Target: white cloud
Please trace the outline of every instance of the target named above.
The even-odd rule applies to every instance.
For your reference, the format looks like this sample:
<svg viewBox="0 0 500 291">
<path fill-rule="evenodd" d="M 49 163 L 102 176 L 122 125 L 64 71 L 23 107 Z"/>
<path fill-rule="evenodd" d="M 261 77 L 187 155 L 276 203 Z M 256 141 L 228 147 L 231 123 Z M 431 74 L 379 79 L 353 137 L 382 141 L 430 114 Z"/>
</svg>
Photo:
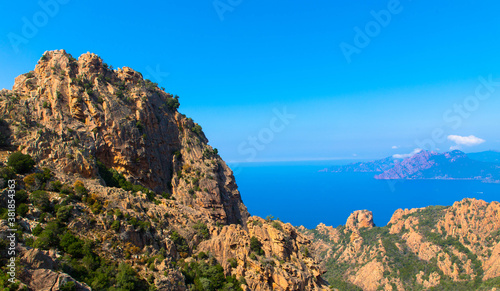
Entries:
<svg viewBox="0 0 500 291">
<path fill-rule="evenodd" d="M 485 140 L 477 137 L 473 135 L 467 136 L 449 135 L 448 138 L 448 140 L 455 142 L 457 146 L 461 145 L 468 146 L 473 146 L 481 144 L 485 142 Z"/>
<path fill-rule="evenodd" d="M 392 146 L 392 149 L 398 149 L 400 147 L 398 146 Z"/>
<path fill-rule="evenodd" d="M 422 151 L 422 149 L 417 148 L 415 149 L 410 153 L 406 154 L 397 154 L 393 155 L 393 158 L 398 159 L 403 159 L 411 157 L 416 154 Z"/>
</svg>

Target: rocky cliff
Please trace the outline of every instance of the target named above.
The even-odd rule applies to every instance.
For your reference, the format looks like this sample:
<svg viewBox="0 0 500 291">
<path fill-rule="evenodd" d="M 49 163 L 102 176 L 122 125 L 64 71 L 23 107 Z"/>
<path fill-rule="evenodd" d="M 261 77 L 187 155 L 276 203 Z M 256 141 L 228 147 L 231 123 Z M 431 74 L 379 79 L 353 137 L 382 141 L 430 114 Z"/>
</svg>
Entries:
<svg viewBox="0 0 500 291">
<path fill-rule="evenodd" d="M 191 204 L 222 223 L 244 223 L 249 214 L 242 202 L 231 171 L 210 146 L 199 125 L 177 111 L 178 98 L 162 90 L 155 84 L 142 78 L 141 74 L 127 67 L 113 70 L 96 55 L 89 53 L 82 55 L 77 61 L 63 50 L 46 52 L 33 71 L 16 78 L 12 91 L 4 91 L 0 93 L 1 98 L 0 113 L 11 126 L 12 135 L 9 140 L 13 146 L 23 147 L 23 152 L 31 154 L 40 166 L 49 167 L 66 176 L 73 173 L 75 177 L 93 178 L 98 177 L 98 163 L 109 169 L 114 169 L 134 184 L 140 184 L 159 193 L 167 192 L 186 205 Z M 188 193 L 194 191 L 196 195 Z"/>
<path fill-rule="evenodd" d="M 324 276 L 337 290 L 431 290 L 495 290 L 500 287 L 500 204 L 496 202 L 489 203 L 474 199 L 465 199 L 448 207 L 434 206 L 417 209 L 397 210 L 386 227 L 375 227 L 370 222 L 372 218 L 371 213 L 366 211 L 354 213 L 348 220 L 345 226 L 334 228 L 320 224 L 316 229 L 310 230 L 299 228 L 303 234 L 314 242 L 311 252 L 314 256 L 323 258 L 324 267 L 327 271 Z"/>
<path fill-rule="evenodd" d="M 242 201 L 232 172 L 209 144 L 200 126 L 176 110 L 179 106 L 178 97 L 168 93 L 130 68 L 112 69 L 95 54 L 87 53 L 76 59 L 62 50 L 46 52 L 32 71 L 17 77 L 13 89 L 0 91 L 0 186 L 7 187 L 6 180 L 16 179 L 17 222 L 19 281 L 31 290 L 201 290 L 321 290 L 326 286 L 318 260 L 302 253 L 311 243 L 291 225 L 250 216 Z M 0 245 L 7 244 L 7 201 L 4 194 L 0 200 Z M 16 167 L 13 152 L 27 158 L 32 158 L 34 167 L 24 171 Z M 2 251 L 2 261 L 7 255 Z M 2 276 L 0 282 L 7 284 Z"/>
</svg>

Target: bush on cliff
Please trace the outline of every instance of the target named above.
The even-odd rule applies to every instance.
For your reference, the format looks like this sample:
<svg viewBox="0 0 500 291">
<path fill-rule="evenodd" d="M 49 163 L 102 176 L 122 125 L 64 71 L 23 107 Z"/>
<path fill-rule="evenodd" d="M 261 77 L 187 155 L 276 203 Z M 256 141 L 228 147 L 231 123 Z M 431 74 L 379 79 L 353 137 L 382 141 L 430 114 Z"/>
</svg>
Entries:
<svg viewBox="0 0 500 291">
<path fill-rule="evenodd" d="M 177 95 L 173 98 L 170 98 L 166 100 L 166 104 L 168 108 L 170 108 L 172 110 L 178 109 L 180 105 L 179 101 L 178 100 L 179 97 Z"/>
<path fill-rule="evenodd" d="M 33 205 L 37 207 L 43 212 L 50 212 L 51 210 L 51 204 L 49 198 L 49 196 L 47 192 L 40 190 L 36 190 L 38 191 L 35 191 L 31 194 L 30 199 L 32 201 Z"/>
<path fill-rule="evenodd" d="M 8 166 L 12 167 L 15 171 L 15 172 L 19 174 L 23 174 L 27 173 L 32 170 L 35 164 L 35 163 L 31 156 L 30 155 L 26 155 L 20 152 L 14 152 L 9 156 L 8 161 Z"/>
<path fill-rule="evenodd" d="M 174 243 L 176 247 L 178 253 L 188 253 L 189 251 L 189 247 L 185 238 L 180 235 L 177 231 L 173 231 L 171 235 L 170 236 L 171 239 Z"/>
<path fill-rule="evenodd" d="M 258 239 L 254 236 L 252 236 L 250 240 L 250 247 L 251 251 L 252 251 L 259 255 L 264 255 L 264 252 L 261 247 L 262 247 L 262 245 Z"/>
<path fill-rule="evenodd" d="M 224 270 L 221 265 L 216 263 L 216 262 L 213 258 L 207 263 L 203 261 L 199 263 L 197 262 L 185 263 L 182 267 L 182 272 L 185 277 L 185 282 L 189 289 L 198 291 L 213 290 L 233 290 L 237 291 L 242 290 L 240 286 L 243 282 L 237 280 L 235 276 L 224 276 Z"/>
</svg>

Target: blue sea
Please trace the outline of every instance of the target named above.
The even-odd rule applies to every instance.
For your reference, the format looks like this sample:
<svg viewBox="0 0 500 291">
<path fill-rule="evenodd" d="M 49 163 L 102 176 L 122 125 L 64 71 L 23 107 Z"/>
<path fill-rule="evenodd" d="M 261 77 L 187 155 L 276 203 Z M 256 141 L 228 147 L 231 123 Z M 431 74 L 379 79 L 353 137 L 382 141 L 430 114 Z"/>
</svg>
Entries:
<svg viewBox="0 0 500 291">
<path fill-rule="evenodd" d="M 250 213 L 264 218 L 269 215 L 296 226 L 303 225 L 308 228 L 313 228 L 321 222 L 327 225 L 337 226 L 345 224 L 348 217 L 353 211 L 367 209 L 373 212 L 375 225 L 385 227 L 395 210 L 402 208 L 414 208 L 432 205 L 450 205 L 467 197 L 481 199 L 489 202 L 500 200 L 500 185 L 484 183 L 477 181 L 415 180 L 377 180 L 373 178 L 374 173 L 337 173 L 320 171 L 340 162 L 316 162 L 245 163 L 228 165 L 235 170 L 235 176 L 242 198 Z"/>
</svg>

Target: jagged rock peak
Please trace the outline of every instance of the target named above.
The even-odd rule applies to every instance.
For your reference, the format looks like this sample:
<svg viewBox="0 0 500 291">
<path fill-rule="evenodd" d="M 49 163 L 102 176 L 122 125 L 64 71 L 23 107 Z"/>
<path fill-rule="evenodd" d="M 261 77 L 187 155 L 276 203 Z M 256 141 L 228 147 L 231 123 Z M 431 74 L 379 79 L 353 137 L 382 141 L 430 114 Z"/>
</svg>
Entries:
<svg viewBox="0 0 500 291">
<path fill-rule="evenodd" d="M 359 211 L 354 211 L 349 217 L 347 220 L 346 224 L 346 228 L 352 231 L 358 230 L 362 228 L 371 228 L 375 226 L 375 225 L 373 221 L 373 215 L 371 211 L 365 210 L 357 210 Z"/>
<path fill-rule="evenodd" d="M 101 172 L 104 168 L 117 172 L 133 184 L 142 185 L 159 193 L 166 192 L 185 205 L 200 209 L 213 219 L 223 223 L 244 223 L 249 215 L 241 200 L 232 172 L 215 150 L 210 145 L 200 126 L 176 110 L 179 106 L 178 96 L 166 92 L 155 83 L 144 79 L 141 74 L 128 67 L 114 70 L 97 55 L 92 53 L 83 54 L 77 60 L 63 50 L 45 52 L 33 70 L 16 78 L 13 90 L 0 91 L 0 113 L 11 129 L 12 135 L 7 137 L 12 146 L 32 155 L 40 165 L 54 169 L 62 175 L 73 175 L 88 178 L 104 178 Z"/>
</svg>

